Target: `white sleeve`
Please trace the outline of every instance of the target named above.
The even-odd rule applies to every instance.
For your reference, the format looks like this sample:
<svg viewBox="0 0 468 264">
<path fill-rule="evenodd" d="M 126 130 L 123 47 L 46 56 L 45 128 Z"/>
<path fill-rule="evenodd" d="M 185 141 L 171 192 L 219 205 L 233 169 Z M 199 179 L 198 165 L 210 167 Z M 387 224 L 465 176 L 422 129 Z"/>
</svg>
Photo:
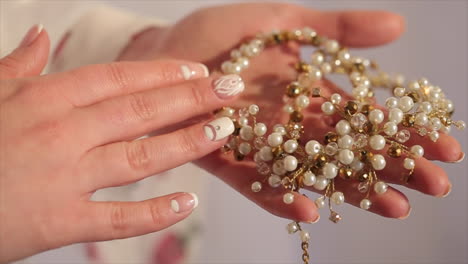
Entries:
<svg viewBox="0 0 468 264">
<path fill-rule="evenodd" d="M 72 26 L 58 45 L 52 59 L 49 70 L 53 72 L 63 71 L 89 64 L 104 63 L 114 61 L 131 39 L 133 35 L 150 26 L 161 26 L 167 24 L 161 20 L 139 16 L 122 10 L 105 6 L 101 6 L 90 11 L 84 15 Z"/>
</svg>

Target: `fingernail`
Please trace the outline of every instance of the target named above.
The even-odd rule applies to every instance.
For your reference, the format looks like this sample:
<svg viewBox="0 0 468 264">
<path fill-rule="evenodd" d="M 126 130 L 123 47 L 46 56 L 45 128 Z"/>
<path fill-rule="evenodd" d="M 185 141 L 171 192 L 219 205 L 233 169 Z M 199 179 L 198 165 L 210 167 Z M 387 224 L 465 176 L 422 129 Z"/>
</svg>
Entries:
<svg viewBox="0 0 468 264">
<path fill-rule="evenodd" d="M 195 64 L 190 66 L 185 64 L 180 66 L 181 70 L 184 79 L 187 80 L 191 79 L 195 76 L 197 75 L 205 77 L 208 77 L 209 75 L 209 71 L 207 67 L 203 64 Z"/>
<path fill-rule="evenodd" d="M 42 31 L 43 29 L 43 25 L 41 24 L 37 24 L 39 25 L 34 25 L 34 26 L 30 28 L 26 35 L 24 37 L 19 46 L 20 47 L 25 47 L 30 45 L 31 44 L 32 44 Z"/>
<path fill-rule="evenodd" d="M 404 216 L 397 218 L 401 220 L 407 219 L 410 215 L 412 210 L 412 209 L 410 206 L 408 213 Z"/>
<path fill-rule="evenodd" d="M 445 192 L 443 195 L 437 197 L 443 198 L 447 197 L 451 192 L 452 188 L 452 184 L 450 183 L 449 183 Z"/>
<path fill-rule="evenodd" d="M 204 131 L 206 136 L 212 141 L 217 141 L 223 139 L 227 137 L 233 133 L 235 129 L 233 121 L 230 118 L 226 117 L 221 117 L 210 122 L 204 126 Z"/>
<path fill-rule="evenodd" d="M 192 193 L 185 193 L 176 197 L 170 201 L 171 207 L 172 210 L 176 213 L 181 213 L 193 210 L 194 209 L 198 206 L 198 198 L 196 194 Z"/>
<path fill-rule="evenodd" d="M 225 75 L 215 80 L 214 85 L 214 91 L 217 95 L 219 98 L 224 99 L 234 96 L 240 93 L 244 90 L 245 86 L 243 81 L 241 77 L 235 74 L 231 74 L 229 75 Z"/>
<path fill-rule="evenodd" d="M 312 221 L 307 222 L 307 223 L 312 224 L 317 223 L 320 219 L 320 215 L 318 215 L 316 219 Z"/>
</svg>

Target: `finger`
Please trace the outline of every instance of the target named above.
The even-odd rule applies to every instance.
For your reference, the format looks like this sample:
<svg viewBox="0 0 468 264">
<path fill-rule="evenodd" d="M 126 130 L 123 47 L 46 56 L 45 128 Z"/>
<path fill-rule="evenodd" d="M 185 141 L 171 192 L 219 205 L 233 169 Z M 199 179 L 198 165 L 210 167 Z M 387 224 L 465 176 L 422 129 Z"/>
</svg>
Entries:
<svg viewBox="0 0 468 264">
<path fill-rule="evenodd" d="M 79 167 L 80 175 L 86 175 L 82 178 L 82 182 L 86 191 L 95 190 L 106 187 L 125 185 L 140 180 L 144 178 L 175 167 L 199 158 L 219 148 L 226 143 L 224 139 L 234 131 L 234 125 L 230 118 L 224 117 L 212 121 L 206 124 L 199 124 L 167 134 L 128 142 L 119 142 L 95 148 L 89 151 L 82 159 Z"/>
<path fill-rule="evenodd" d="M 461 147 L 458 141 L 453 137 L 447 134 L 443 133 L 439 133 L 439 138 L 436 143 L 432 141 L 427 137 L 422 137 L 418 135 L 416 131 L 412 131 L 412 136 L 405 145 L 411 146 L 416 145 L 420 145 L 425 149 L 424 157 L 431 160 L 437 160 L 445 162 L 454 162 L 459 161 L 463 154 Z"/>
<path fill-rule="evenodd" d="M 72 106 L 79 107 L 90 105 L 112 97 L 131 94 L 137 92 L 180 83 L 190 79 L 195 79 L 209 76 L 207 68 L 202 64 L 193 62 L 173 60 L 160 60 L 156 61 L 128 62 L 119 62 L 107 64 L 85 66 L 71 71 L 55 74 L 48 76 L 48 81 L 62 87 L 63 83 L 67 83 L 67 87 L 60 91 L 65 98 L 69 101 Z"/>
<path fill-rule="evenodd" d="M 210 78 L 204 78 L 185 82 L 180 84 L 119 97 L 109 100 L 81 109 L 77 109 L 76 123 L 84 123 L 88 125 L 80 133 L 89 141 L 98 145 L 119 140 L 140 136 L 160 128 L 183 121 L 190 118 L 204 113 L 208 113 L 231 102 L 237 94 L 243 91 L 244 85 L 240 77 L 236 75 L 225 75 L 214 81 Z M 226 82 L 230 85 L 225 86 Z"/>
<path fill-rule="evenodd" d="M 188 217 L 198 204 L 198 199 L 196 195 L 191 193 L 176 193 L 140 202 L 89 202 L 84 209 L 82 215 L 76 221 L 80 228 L 74 228 L 79 231 L 77 240 L 81 242 L 110 240 L 137 236 L 161 230 L 166 228 Z"/>
<path fill-rule="evenodd" d="M 286 205 L 283 201 L 283 197 L 288 191 L 281 187 L 275 188 L 268 185 L 268 180 L 257 173 L 254 163 L 240 163 L 228 160 L 221 153 L 214 153 L 197 160 L 195 163 L 202 168 L 215 175 L 250 200 L 269 212 L 277 216 L 298 221 L 311 223 L 319 220 L 319 215 L 315 203 L 306 197 L 294 192 L 294 202 Z M 253 182 L 259 181 L 263 184 L 260 192 L 253 192 L 251 188 Z"/>
<path fill-rule="evenodd" d="M 0 80 L 27 77 L 39 75 L 44 68 L 47 62 L 49 52 L 50 44 L 49 38 L 42 25 L 34 25 L 27 33 L 17 48 L 10 54 L 0 60 Z"/>
<path fill-rule="evenodd" d="M 382 194 L 378 194 L 372 189 L 368 198 L 372 203 L 369 211 L 385 217 L 403 219 L 409 216 L 411 207 L 406 196 L 399 191 L 389 186 L 386 192 Z M 355 206 L 360 207 L 360 202 L 365 198 L 365 194 L 359 193 L 358 188 L 359 182 L 355 181 L 336 179 L 335 182 L 335 189 L 344 193 L 346 202 Z"/>
<path fill-rule="evenodd" d="M 382 45 L 396 40 L 403 32 L 404 28 L 404 19 L 397 14 L 384 11 L 330 11 L 324 12 L 306 9 L 302 9 L 301 16 L 303 20 L 303 24 L 312 27 L 320 33 L 330 38 L 338 40 L 343 45 L 354 47 L 366 47 Z"/>
</svg>

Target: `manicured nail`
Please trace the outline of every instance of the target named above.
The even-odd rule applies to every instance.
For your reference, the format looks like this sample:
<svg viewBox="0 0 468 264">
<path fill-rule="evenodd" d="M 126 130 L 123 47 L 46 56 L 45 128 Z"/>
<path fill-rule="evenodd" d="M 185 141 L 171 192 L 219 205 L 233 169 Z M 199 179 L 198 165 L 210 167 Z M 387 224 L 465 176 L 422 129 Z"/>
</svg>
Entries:
<svg viewBox="0 0 468 264">
<path fill-rule="evenodd" d="M 201 64 L 195 64 L 190 66 L 188 65 L 181 65 L 181 71 L 184 79 L 187 80 L 192 79 L 194 75 L 199 75 L 204 77 L 208 77 L 209 76 L 209 72 L 207 67 L 205 65 Z"/>
<path fill-rule="evenodd" d="M 452 184 L 450 183 L 449 183 L 445 192 L 443 195 L 437 197 L 443 198 L 447 197 L 451 192 L 452 188 Z"/>
<path fill-rule="evenodd" d="M 235 74 L 231 74 L 229 75 L 225 75 L 215 80 L 214 85 L 214 91 L 217 95 L 219 97 L 223 99 L 234 96 L 240 93 L 244 90 L 245 86 L 243 81 L 240 76 L 239 76 Z"/>
<path fill-rule="evenodd" d="M 407 219 L 410 215 L 412 210 L 412 209 L 410 206 L 408 213 L 404 216 L 397 218 L 401 220 Z"/>
<path fill-rule="evenodd" d="M 317 223 L 320 219 L 320 215 L 318 215 L 316 219 L 312 221 L 307 222 L 307 223 L 312 224 Z"/>
<path fill-rule="evenodd" d="M 43 25 L 41 24 L 37 24 L 39 25 L 34 25 L 34 26 L 30 28 L 26 35 L 24 37 L 19 46 L 20 47 L 25 47 L 30 45 L 31 44 L 32 44 L 42 31 L 43 29 Z"/>
<path fill-rule="evenodd" d="M 170 201 L 171 207 L 172 210 L 176 213 L 180 213 L 189 211 L 195 209 L 198 205 L 198 198 L 196 194 L 192 193 L 185 193 L 175 197 L 175 198 Z"/>
<path fill-rule="evenodd" d="M 233 133 L 235 129 L 233 121 L 230 118 L 226 117 L 221 117 L 210 122 L 204 126 L 204 131 L 206 136 L 212 141 L 217 141 L 223 139 L 227 137 Z"/>
<path fill-rule="evenodd" d="M 463 152 L 461 152 L 461 153 L 458 160 L 445 162 L 448 163 L 459 163 L 463 161 L 465 157 L 465 153 Z"/>
</svg>

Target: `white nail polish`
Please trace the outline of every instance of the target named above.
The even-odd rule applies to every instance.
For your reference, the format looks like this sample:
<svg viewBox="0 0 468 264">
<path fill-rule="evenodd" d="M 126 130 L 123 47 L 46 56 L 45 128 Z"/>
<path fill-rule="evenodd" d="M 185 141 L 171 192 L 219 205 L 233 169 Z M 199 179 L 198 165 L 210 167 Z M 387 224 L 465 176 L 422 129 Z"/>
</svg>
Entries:
<svg viewBox="0 0 468 264">
<path fill-rule="evenodd" d="M 201 68 L 202 68 L 204 73 L 204 77 L 209 77 L 210 73 L 209 74 L 209 70 L 207 66 L 203 64 L 200 64 Z"/>
<path fill-rule="evenodd" d="M 195 72 L 190 69 L 187 65 L 182 65 L 181 67 L 181 71 L 183 76 L 185 80 L 187 80 L 191 79 L 192 76 L 195 75 Z"/>
<path fill-rule="evenodd" d="M 213 141 L 217 141 L 223 139 L 227 137 L 233 133 L 235 129 L 234 124 L 230 118 L 226 117 L 221 117 L 210 122 L 204 126 L 204 131 L 206 135 L 209 139 Z"/>
<path fill-rule="evenodd" d="M 178 213 L 180 209 L 179 206 L 178 202 L 174 199 L 175 200 L 171 200 L 171 207 L 174 212 Z"/>
<path fill-rule="evenodd" d="M 235 74 L 229 74 L 231 75 L 226 75 L 221 77 L 214 82 L 214 90 L 215 92 L 218 96 L 219 97 L 223 99 L 229 97 L 234 96 L 240 93 L 244 90 L 245 86 L 243 81 L 240 76 L 239 76 Z"/>
<path fill-rule="evenodd" d="M 199 201 L 198 196 L 194 193 L 188 193 L 193 197 L 194 201 L 194 204 L 193 209 L 197 208 L 197 207 L 199 203 Z"/>
</svg>

